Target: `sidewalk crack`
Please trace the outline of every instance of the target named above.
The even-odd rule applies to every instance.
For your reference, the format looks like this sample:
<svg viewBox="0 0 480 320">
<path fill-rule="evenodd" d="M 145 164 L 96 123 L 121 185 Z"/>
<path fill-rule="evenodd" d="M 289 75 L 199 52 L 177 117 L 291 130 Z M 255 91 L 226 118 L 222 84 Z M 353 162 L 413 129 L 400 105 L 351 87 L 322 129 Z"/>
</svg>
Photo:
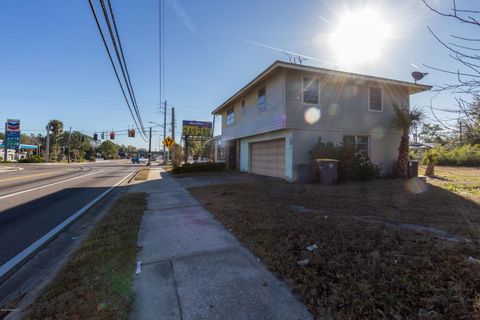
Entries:
<svg viewBox="0 0 480 320">
<path fill-rule="evenodd" d="M 173 278 L 174 284 L 177 300 L 179 310 L 180 318 L 182 320 L 183 320 L 183 315 L 181 303 L 178 291 L 177 281 L 176 279 L 175 272 L 173 264 L 173 260 L 169 260 L 172 271 Z"/>
</svg>

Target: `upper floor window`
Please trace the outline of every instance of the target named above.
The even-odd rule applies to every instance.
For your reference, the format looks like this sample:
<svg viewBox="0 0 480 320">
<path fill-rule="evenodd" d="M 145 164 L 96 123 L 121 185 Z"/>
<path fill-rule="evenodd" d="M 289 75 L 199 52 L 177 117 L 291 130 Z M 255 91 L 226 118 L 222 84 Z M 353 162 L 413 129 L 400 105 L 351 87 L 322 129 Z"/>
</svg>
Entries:
<svg viewBox="0 0 480 320">
<path fill-rule="evenodd" d="M 226 122 L 227 120 L 227 125 L 231 125 L 233 124 L 235 119 L 234 120 L 235 116 L 234 109 L 232 108 L 227 111 L 227 117 Z"/>
<path fill-rule="evenodd" d="M 303 103 L 308 104 L 319 104 L 319 98 L 320 84 L 319 79 L 311 77 L 303 77 L 303 82 L 302 86 L 303 90 Z"/>
<path fill-rule="evenodd" d="M 369 87 L 369 110 L 372 111 L 382 111 L 382 88 L 378 87 Z"/>
<path fill-rule="evenodd" d="M 369 137 L 367 136 L 344 136 L 343 138 L 343 142 L 345 145 L 349 145 L 354 147 L 356 151 L 356 152 L 360 153 L 363 157 L 368 158 L 370 153 L 369 146 Z"/>
<path fill-rule="evenodd" d="M 264 111 L 266 108 L 266 88 L 264 87 L 258 91 L 258 104 L 257 102 L 258 110 L 260 111 Z"/>
</svg>

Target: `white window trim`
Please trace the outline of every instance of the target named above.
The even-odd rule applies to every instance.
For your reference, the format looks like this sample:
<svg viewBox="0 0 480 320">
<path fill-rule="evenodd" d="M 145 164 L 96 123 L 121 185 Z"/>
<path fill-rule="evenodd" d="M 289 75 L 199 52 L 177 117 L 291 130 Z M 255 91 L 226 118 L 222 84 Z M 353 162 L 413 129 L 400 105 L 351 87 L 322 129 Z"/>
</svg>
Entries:
<svg viewBox="0 0 480 320">
<path fill-rule="evenodd" d="M 302 99 L 301 101 L 303 105 L 313 105 L 318 106 L 320 105 L 321 91 L 321 87 L 320 78 L 314 76 L 302 75 L 301 80 L 301 93 Z M 307 78 L 312 78 L 313 80 L 317 80 L 319 81 L 318 96 L 318 103 L 313 103 L 305 102 L 304 99 L 304 79 Z"/>
<path fill-rule="evenodd" d="M 263 112 L 266 111 L 267 107 L 267 103 L 266 86 L 262 86 L 264 87 L 260 87 L 257 91 L 257 113 Z M 264 97 L 265 95 L 265 101 L 263 109 L 260 108 L 258 103 L 259 95 L 259 91 L 263 89 L 265 92 Z"/>
<path fill-rule="evenodd" d="M 383 89 L 381 86 L 369 85 L 368 88 L 368 111 L 371 112 L 383 112 L 384 108 L 384 100 Z M 381 110 L 375 110 L 370 108 L 370 88 L 376 88 L 380 89 L 381 93 Z"/>
<path fill-rule="evenodd" d="M 371 161 L 371 142 L 372 140 L 370 135 L 362 134 L 343 134 L 342 138 L 342 142 L 345 136 L 353 136 L 355 139 L 355 148 L 357 145 L 357 138 L 360 137 L 367 137 L 368 139 L 368 157 Z"/>
<path fill-rule="evenodd" d="M 226 125 L 229 126 L 233 125 L 235 122 L 235 109 L 233 108 L 231 108 L 227 110 L 226 119 Z M 229 112 L 232 111 L 233 115 L 233 120 L 230 124 L 229 122 L 229 118 L 228 120 Z"/>
</svg>

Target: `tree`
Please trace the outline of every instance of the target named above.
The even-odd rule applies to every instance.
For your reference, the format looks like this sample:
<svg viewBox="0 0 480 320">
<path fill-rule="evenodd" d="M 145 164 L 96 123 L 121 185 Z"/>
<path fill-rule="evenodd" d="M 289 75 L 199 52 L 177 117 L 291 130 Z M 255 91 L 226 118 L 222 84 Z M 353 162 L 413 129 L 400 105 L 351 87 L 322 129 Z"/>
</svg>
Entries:
<svg viewBox="0 0 480 320">
<path fill-rule="evenodd" d="M 398 177 L 403 178 L 408 178 L 408 166 L 409 144 L 409 135 L 411 127 L 419 123 L 423 116 L 423 112 L 415 107 L 411 109 L 407 106 L 402 105 L 394 103 L 393 106 L 394 115 L 391 120 L 393 128 L 394 127 L 402 130 L 402 134 L 399 148 L 399 152 L 397 162 L 396 173 Z"/>
<path fill-rule="evenodd" d="M 420 132 L 418 136 L 420 140 L 421 141 L 425 143 L 442 143 L 445 141 L 445 137 L 443 131 L 445 130 L 438 124 L 436 124 L 424 123 Z"/>
<path fill-rule="evenodd" d="M 78 131 L 74 131 L 70 133 L 63 135 L 59 141 L 62 147 L 66 152 L 67 157 L 69 154 L 71 158 L 74 162 L 80 161 L 84 161 L 88 153 L 90 157 L 93 152 L 91 144 L 91 139 L 89 136 L 82 133 Z"/>
<path fill-rule="evenodd" d="M 51 155 L 53 159 L 53 160 L 57 161 L 59 160 L 60 150 L 58 146 L 58 140 L 63 132 L 63 122 L 59 120 L 53 119 L 48 122 L 47 126 L 47 130 L 52 133 L 52 140 L 54 141 L 51 141 L 52 145 Z"/>
<path fill-rule="evenodd" d="M 480 56 L 478 53 L 480 50 L 480 39 L 456 34 L 450 34 L 448 38 L 444 39 L 436 34 L 429 26 L 428 29 L 433 36 L 446 50 L 454 62 L 454 67 L 441 68 L 425 65 L 429 68 L 448 74 L 455 76 L 456 80 L 451 83 L 443 84 L 437 86 L 436 91 L 448 91 L 455 95 L 456 105 L 444 108 L 435 108 L 431 105 L 431 111 L 436 120 L 446 129 L 452 132 L 455 132 L 461 142 L 475 143 L 475 141 L 480 141 L 479 111 L 480 91 Z M 461 7 L 458 6 L 456 0 L 452 0 L 452 4 L 450 9 L 443 11 L 438 9 L 430 4 L 431 0 L 422 0 L 425 5 L 434 13 L 448 19 L 456 20 L 461 25 L 462 29 L 477 35 L 480 28 L 480 10 L 472 4 L 471 8 L 463 1 Z M 439 111 L 452 115 L 446 120 L 436 114 Z"/>
<path fill-rule="evenodd" d="M 102 142 L 98 149 L 98 152 L 101 153 L 102 157 L 105 159 L 119 159 L 119 154 L 118 156 L 119 149 L 118 145 L 109 140 Z"/>
</svg>

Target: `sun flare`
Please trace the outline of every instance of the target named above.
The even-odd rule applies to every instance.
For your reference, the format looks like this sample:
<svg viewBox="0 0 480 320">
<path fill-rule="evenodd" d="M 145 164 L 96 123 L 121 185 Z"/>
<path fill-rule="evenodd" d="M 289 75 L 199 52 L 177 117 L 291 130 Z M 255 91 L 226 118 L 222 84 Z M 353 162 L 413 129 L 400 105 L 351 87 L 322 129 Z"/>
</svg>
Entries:
<svg viewBox="0 0 480 320">
<path fill-rule="evenodd" d="M 387 43 L 391 36 L 391 27 L 389 23 L 385 21 L 378 11 L 371 9 L 364 9 L 359 11 L 345 13 L 339 20 L 334 30 L 330 35 L 329 40 L 330 45 L 333 51 L 334 57 L 337 62 L 344 65 L 355 65 L 375 62 L 380 58 Z"/>
</svg>

